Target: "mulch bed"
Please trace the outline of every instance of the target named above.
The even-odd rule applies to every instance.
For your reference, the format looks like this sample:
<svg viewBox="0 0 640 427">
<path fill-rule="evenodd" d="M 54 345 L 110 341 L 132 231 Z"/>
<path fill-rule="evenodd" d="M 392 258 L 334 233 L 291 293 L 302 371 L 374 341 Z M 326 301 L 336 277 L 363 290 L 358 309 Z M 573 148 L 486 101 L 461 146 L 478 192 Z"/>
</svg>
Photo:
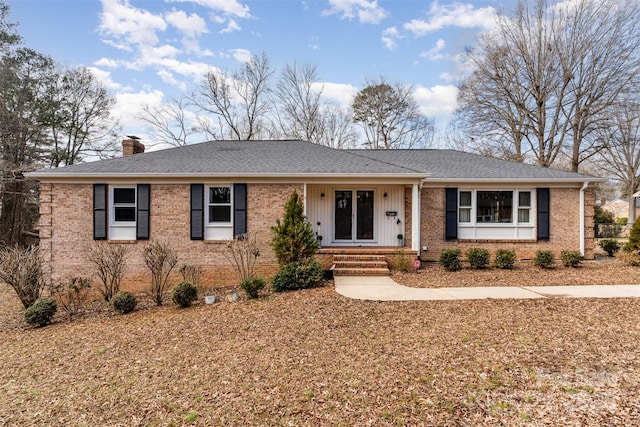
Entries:
<svg viewBox="0 0 640 427">
<path fill-rule="evenodd" d="M 571 299 L 381 302 L 350 300 L 335 293 L 331 285 L 303 291 L 266 295 L 257 300 L 226 301 L 184 309 L 168 306 L 159 308 L 143 303 L 131 315 L 116 315 L 96 301 L 91 312 L 70 320 L 61 313 L 52 325 L 34 330 L 23 323 L 19 303 L 6 286 L 0 286 L 0 361 L 0 425 L 106 426 L 225 425 L 325 425 L 570 426 L 637 425 L 640 415 L 640 299 Z M 555 268 L 549 284 L 581 284 L 610 275 L 611 282 L 629 283 L 639 274 L 614 262 L 575 269 Z M 436 268 L 410 274 L 441 286 L 464 282 L 466 275 L 480 277 L 494 275 L 494 285 L 520 279 L 535 284 L 546 283 L 540 271 L 521 266 L 509 278 L 494 270 L 450 273 L 455 279 L 433 279 L 448 276 Z"/>
</svg>

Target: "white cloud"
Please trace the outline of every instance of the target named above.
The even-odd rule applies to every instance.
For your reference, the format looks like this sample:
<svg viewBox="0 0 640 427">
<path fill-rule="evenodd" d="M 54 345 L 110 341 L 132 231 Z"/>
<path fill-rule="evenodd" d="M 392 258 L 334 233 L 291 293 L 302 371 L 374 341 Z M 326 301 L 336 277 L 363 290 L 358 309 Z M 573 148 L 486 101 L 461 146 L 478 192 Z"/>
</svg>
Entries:
<svg viewBox="0 0 640 427">
<path fill-rule="evenodd" d="M 473 28 L 479 28 L 487 30 L 494 28 L 495 22 L 496 10 L 492 7 L 475 8 L 473 4 L 454 3 L 447 5 L 440 5 L 437 1 L 432 3 L 427 15 L 427 19 L 414 19 L 404 24 L 403 28 L 416 36 L 422 36 L 442 29 L 448 27 Z"/>
<path fill-rule="evenodd" d="M 249 50 L 243 49 L 235 49 L 230 52 L 235 60 L 241 63 L 248 63 L 251 59 L 251 53 Z"/>
<path fill-rule="evenodd" d="M 346 109 L 350 107 L 356 94 L 358 91 L 357 87 L 349 84 L 327 82 L 319 83 L 314 83 L 312 87 L 317 91 L 322 90 L 322 97 L 337 103 L 342 108 Z"/>
<path fill-rule="evenodd" d="M 446 42 L 442 39 L 438 39 L 435 47 L 427 51 L 420 54 L 420 57 L 427 58 L 432 61 L 436 61 L 445 58 L 445 55 L 440 52 L 446 47 Z"/>
<path fill-rule="evenodd" d="M 383 43 L 386 49 L 391 50 L 395 49 L 397 46 L 397 40 L 403 38 L 396 26 L 387 28 L 383 31 L 381 40 Z"/>
<path fill-rule="evenodd" d="M 226 15 L 235 16 L 241 18 L 250 18 L 251 16 L 249 6 L 241 3 L 236 0 L 167 0 L 168 2 L 181 3 L 194 3 L 212 10 L 220 12 Z"/>
<path fill-rule="evenodd" d="M 99 67 L 113 68 L 117 68 L 119 64 L 118 61 L 108 58 L 104 58 L 104 57 L 94 62 L 94 66 L 95 65 Z"/>
<path fill-rule="evenodd" d="M 219 31 L 220 34 L 231 33 L 231 32 L 240 30 L 241 28 L 237 22 L 235 20 L 231 19 L 225 28 Z"/>
<path fill-rule="evenodd" d="M 123 86 L 120 84 L 112 80 L 111 76 L 111 72 L 102 70 L 98 68 L 94 67 L 86 67 L 106 89 L 113 90 L 123 90 Z"/>
<path fill-rule="evenodd" d="M 342 19 L 352 19 L 357 16 L 360 23 L 379 24 L 388 14 L 388 12 L 377 4 L 377 0 L 328 0 L 331 7 L 330 9 L 323 11 L 323 15 L 331 15 L 336 14 L 340 15 Z"/>
<path fill-rule="evenodd" d="M 102 0 L 103 11 L 100 15 L 100 20 L 99 31 L 103 36 L 113 38 L 109 42 L 112 46 L 127 50 L 133 45 L 143 44 L 152 45 L 158 42 L 157 31 L 164 31 L 166 28 L 166 23 L 163 18 L 148 11 L 131 6 L 128 0 Z"/>
<path fill-rule="evenodd" d="M 174 10 L 166 14 L 166 18 L 169 23 L 175 27 L 185 35 L 190 38 L 195 38 L 203 34 L 208 32 L 206 25 L 205 20 L 196 14 L 187 15 L 184 11 L 178 11 L 174 9 Z"/>
<path fill-rule="evenodd" d="M 141 128 L 145 125 L 138 117 L 141 112 L 144 105 L 148 105 L 152 106 L 161 104 L 164 96 L 162 91 L 158 90 L 148 91 L 121 93 L 115 95 L 116 103 L 112 111 L 114 117 L 118 118 L 124 129 Z"/>
<path fill-rule="evenodd" d="M 457 98 L 458 88 L 453 85 L 437 85 L 429 88 L 418 86 L 414 93 L 414 97 L 419 106 L 421 112 L 426 116 L 432 118 L 444 117 L 454 112 L 457 106 Z"/>
</svg>

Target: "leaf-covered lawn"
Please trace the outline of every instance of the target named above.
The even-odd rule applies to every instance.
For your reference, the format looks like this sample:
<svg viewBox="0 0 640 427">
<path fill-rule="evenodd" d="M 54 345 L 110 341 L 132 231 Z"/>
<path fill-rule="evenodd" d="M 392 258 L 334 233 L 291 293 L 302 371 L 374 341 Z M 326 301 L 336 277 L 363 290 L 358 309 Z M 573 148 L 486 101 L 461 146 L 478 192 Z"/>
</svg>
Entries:
<svg viewBox="0 0 640 427">
<path fill-rule="evenodd" d="M 636 425 L 640 419 L 640 299 L 578 299 L 376 302 L 349 300 L 335 293 L 331 285 L 317 289 L 266 296 L 256 301 L 224 302 L 211 305 L 200 304 L 189 309 L 144 307 L 129 315 L 92 314 L 69 321 L 59 316 L 53 325 L 35 330 L 9 320 L 20 318 L 20 309 L 6 288 L 0 294 L 3 324 L 0 351 L 0 425 L 30 425 L 286 425 L 305 426 L 328 425 L 549 425 Z"/>
</svg>

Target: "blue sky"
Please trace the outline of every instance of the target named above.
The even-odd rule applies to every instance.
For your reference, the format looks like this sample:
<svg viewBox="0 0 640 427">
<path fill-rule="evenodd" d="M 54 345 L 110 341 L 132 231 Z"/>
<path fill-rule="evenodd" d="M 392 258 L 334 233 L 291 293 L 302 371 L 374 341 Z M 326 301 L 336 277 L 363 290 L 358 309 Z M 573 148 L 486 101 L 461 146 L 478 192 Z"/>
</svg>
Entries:
<svg viewBox="0 0 640 427">
<path fill-rule="evenodd" d="M 441 136 L 448 116 L 455 107 L 456 84 L 468 69 L 463 48 L 475 43 L 479 34 L 492 28 L 494 13 L 514 8 L 514 0 L 433 1 L 429 0 L 320 0 L 316 1 L 278 0 L 249 1 L 232 0 L 9 0 L 10 21 L 18 23 L 18 31 L 27 46 L 45 54 L 70 67 L 85 66 L 90 68 L 119 101 L 115 113 L 120 118 L 124 133 L 142 133 L 137 115 L 141 104 L 157 104 L 190 90 L 210 67 L 233 71 L 252 54 L 266 53 L 277 72 L 286 64 L 315 64 L 324 85 L 323 94 L 345 106 L 349 105 L 354 94 L 364 87 L 365 80 L 384 76 L 388 81 L 412 84 L 416 88 L 415 97 L 425 114 L 435 119 Z"/>
</svg>

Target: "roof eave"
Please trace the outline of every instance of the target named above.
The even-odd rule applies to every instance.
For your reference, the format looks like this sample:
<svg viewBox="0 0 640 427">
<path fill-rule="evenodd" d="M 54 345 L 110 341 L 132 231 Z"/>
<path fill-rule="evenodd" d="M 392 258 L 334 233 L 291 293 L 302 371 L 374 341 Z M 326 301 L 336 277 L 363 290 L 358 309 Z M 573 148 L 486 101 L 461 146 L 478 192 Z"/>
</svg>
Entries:
<svg viewBox="0 0 640 427">
<path fill-rule="evenodd" d="M 606 178 L 592 177 L 584 176 L 586 177 L 564 178 L 433 178 L 435 177 L 429 178 L 427 182 L 434 183 L 491 183 L 504 182 L 527 183 L 573 183 L 596 182 L 605 182 L 609 180 Z"/>
<path fill-rule="evenodd" d="M 184 173 L 61 173 L 31 172 L 25 175 L 31 178 L 42 180 L 71 179 L 75 178 L 80 179 L 94 178 L 95 179 L 116 178 L 120 179 L 124 178 L 131 179 L 141 178 L 148 179 L 161 178 L 159 179 L 176 178 L 209 178 L 213 177 L 228 178 L 246 177 L 251 178 L 335 178 L 342 177 L 403 179 L 427 179 L 430 174 L 422 173 L 268 173 L 270 174 L 260 173 Z"/>
</svg>

